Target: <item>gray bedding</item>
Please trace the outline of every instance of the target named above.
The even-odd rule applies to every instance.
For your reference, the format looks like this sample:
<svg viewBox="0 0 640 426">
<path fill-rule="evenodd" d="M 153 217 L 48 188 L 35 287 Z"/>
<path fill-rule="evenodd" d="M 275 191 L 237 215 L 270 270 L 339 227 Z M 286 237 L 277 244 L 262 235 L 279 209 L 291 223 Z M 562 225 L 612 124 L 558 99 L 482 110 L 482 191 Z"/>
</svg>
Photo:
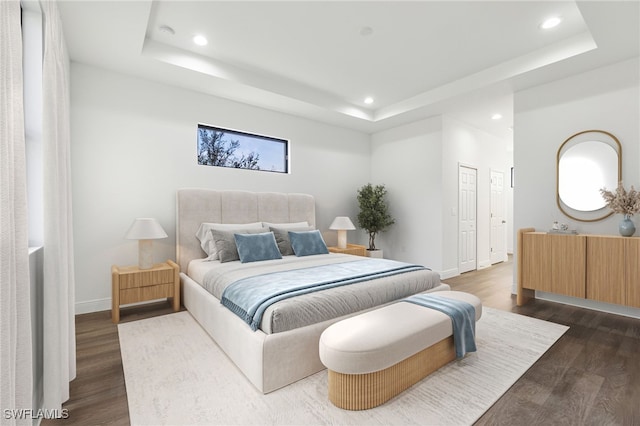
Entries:
<svg viewBox="0 0 640 426">
<path fill-rule="evenodd" d="M 440 283 L 439 274 L 429 270 L 419 270 L 307 294 L 278 302 L 272 305 L 265 311 L 260 328 L 268 334 L 281 332 L 339 317 L 387 303 L 437 287 Z M 211 264 L 211 269 L 204 274 L 200 283 L 204 288 L 219 300 L 225 288 L 239 279 L 257 275 L 286 270 L 304 268 L 321 265 L 353 261 L 362 259 L 354 256 L 339 254 L 329 254 L 301 257 L 287 256 L 282 259 L 248 263 L 232 262 Z"/>
</svg>

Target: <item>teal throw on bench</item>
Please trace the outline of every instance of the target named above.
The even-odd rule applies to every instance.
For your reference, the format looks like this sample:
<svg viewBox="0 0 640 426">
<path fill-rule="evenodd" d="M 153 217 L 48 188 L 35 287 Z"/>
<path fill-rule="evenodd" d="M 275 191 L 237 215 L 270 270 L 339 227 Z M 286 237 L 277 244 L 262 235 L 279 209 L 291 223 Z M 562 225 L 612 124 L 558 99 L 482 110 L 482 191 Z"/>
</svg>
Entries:
<svg viewBox="0 0 640 426">
<path fill-rule="evenodd" d="M 467 353 L 476 351 L 475 336 L 475 319 L 476 317 L 475 308 L 472 304 L 462 301 L 430 294 L 417 294 L 402 300 L 442 312 L 448 315 L 452 321 L 454 342 L 457 358 L 463 358 Z"/>
</svg>

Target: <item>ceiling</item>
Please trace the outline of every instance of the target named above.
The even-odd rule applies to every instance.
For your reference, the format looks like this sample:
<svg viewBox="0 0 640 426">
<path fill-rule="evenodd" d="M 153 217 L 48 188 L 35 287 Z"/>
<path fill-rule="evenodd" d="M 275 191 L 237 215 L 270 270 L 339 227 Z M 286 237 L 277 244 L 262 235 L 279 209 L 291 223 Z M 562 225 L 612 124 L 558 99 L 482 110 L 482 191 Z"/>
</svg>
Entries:
<svg viewBox="0 0 640 426">
<path fill-rule="evenodd" d="M 197 91 L 370 133 L 444 113 L 500 137 L 512 139 L 513 92 L 640 55 L 640 3 L 636 1 L 557 1 L 350 1 L 282 1 L 58 1 L 71 60 Z M 545 31 L 539 26 L 549 16 L 561 16 L 562 24 Z M 208 38 L 207 46 L 196 46 L 191 39 L 198 34 Z M 491 120 L 493 113 L 503 114 L 501 120 Z M 365 104 L 364 98 L 373 97 L 373 103 Z"/>
</svg>

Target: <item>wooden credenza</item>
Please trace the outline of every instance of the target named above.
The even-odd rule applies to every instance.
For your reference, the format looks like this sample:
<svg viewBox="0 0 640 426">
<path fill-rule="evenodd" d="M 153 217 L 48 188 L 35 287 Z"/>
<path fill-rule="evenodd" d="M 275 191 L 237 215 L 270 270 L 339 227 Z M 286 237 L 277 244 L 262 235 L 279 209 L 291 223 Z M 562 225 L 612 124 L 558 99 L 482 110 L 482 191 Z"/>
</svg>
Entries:
<svg viewBox="0 0 640 426">
<path fill-rule="evenodd" d="M 535 290 L 562 295 L 633 307 L 640 307 L 640 238 L 603 235 L 570 235 L 536 232 L 532 227 L 518 230 L 517 250 L 518 256 L 517 269 L 517 304 L 522 305 L 535 296 Z"/>
</svg>

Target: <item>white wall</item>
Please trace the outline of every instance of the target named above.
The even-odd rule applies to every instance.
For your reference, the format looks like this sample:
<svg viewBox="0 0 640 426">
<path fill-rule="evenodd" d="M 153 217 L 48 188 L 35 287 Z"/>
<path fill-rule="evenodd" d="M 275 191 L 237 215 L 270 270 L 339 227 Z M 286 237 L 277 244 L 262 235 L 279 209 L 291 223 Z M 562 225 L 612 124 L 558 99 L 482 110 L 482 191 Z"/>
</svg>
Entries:
<svg viewBox="0 0 640 426">
<path fill-rule="evenodd" d="M 154 242 L 155 260 L 175 259 L 175 193 L 178 188 L 188 187 L 310 193 L 316 197 L 317 227 L 325 232 L 336 215 L 347 215 L 354 218 L 357 213 L 356 190 L 370 180 L 370 140 L 369 135 L 186 90 L 132 77 L 77 63 L 71 63 L 71 110 L 73 201 L 77 313 L 109 309 L 111 296 L 110 268 L 112 264 L 137 264 L 137 242 L 122 238 L 135 217 L 156 217 L 170 237 Z M 196 163 L 196 130 L 198 122 L 288 139 L 290 140 L 291 174 L 282 174 L 203 166 Z M 325 233 L 330 245 L 334 233 L 329 231 Z M 356 235 L 353 230 L 348 237 L 353 240 Z"/>
<path fill-rule="evenodd" d="M 376 134 L 372 136 L 372 183 L 383 183 L 387 188 L 392 213 L 397 222 L 390 230 L 380 236 L 380 247 L 384 249 L 385 257 L 423 264 L 439 272 L 443 278 L 458 275 L 458 163 L 472 165 L 478 169 L 478 241 L 479 267 L 488 266 L 490 250 L 490 169 L 502 170 L 508 178 L 511 161 L 511 153 L 507 151 L 507 142 L 447 116 L 438 116 Z M 511 209 L 511 205 L 505 205 L 506 210 Z"/>
<path fill-rule="evenodd" d="M 617 227 L 621 217 L 614 215 L 604 220 L 591 223 L 574 221 L 563 215 L 556 204 L 556 156 L 558 148 L 568 137 L 580 131 L 592 129 L 609 131 L 621 141 L 623 156 L 623 180 L 626 186 L 633 185 L 640 189 L 640 87 L 640 61 L 636 58 L 516 93 L 514 100 L 514 164 L 517 178 L 514 193 L 514 209 L 516 229 L 532 226 L 539 230 L 548 230 L 554 220 L 568 224 L 582 233 L 593 234 L 618 234 Z M 599 309 L 610 310 L 613 305 L 596 304 Z M 575 298 L 571 303 L 580 304 Z M 636 217 L 636 225 L 640 225 Z"/>
<path fill-rule="evenodd" d="M 383 249 L 385 258 L 393 259 L 421 264 L 440 272 L 442 268 L 442 146 L 441 117 L 424 120 L 372 135 L 371 162 L 372 184 L 384 184 L 388 192 L 387 196 L 390 206 L 390 213 L 397 222 L 387 231 L 376 236 L 376 247 Z"/>
<path fill-rule="evenodd" d="M 620 217 L 615 215 L 604 220 L 591 223 L 574 221 L 563 215 L 556 204 L 556 157 L 558 148 L 570 136 L 580 131 L 594 129 L 607 131 L 615 135 L 622 145 L 623 161 L 623 180 L 626 186 L 633 185 L 640 189 L 640 96 L 639 85 L 640 71 L 639 60 L 634 59 L 516 93 L 514 100 L 514 165 L 517 178 L 514 196 L 516 229 L 532 226 L 541 230 L 548 230 L 554 220 L 567 224 L 583 233 L 617 234 L 617 227 Z"/>
</svg>

